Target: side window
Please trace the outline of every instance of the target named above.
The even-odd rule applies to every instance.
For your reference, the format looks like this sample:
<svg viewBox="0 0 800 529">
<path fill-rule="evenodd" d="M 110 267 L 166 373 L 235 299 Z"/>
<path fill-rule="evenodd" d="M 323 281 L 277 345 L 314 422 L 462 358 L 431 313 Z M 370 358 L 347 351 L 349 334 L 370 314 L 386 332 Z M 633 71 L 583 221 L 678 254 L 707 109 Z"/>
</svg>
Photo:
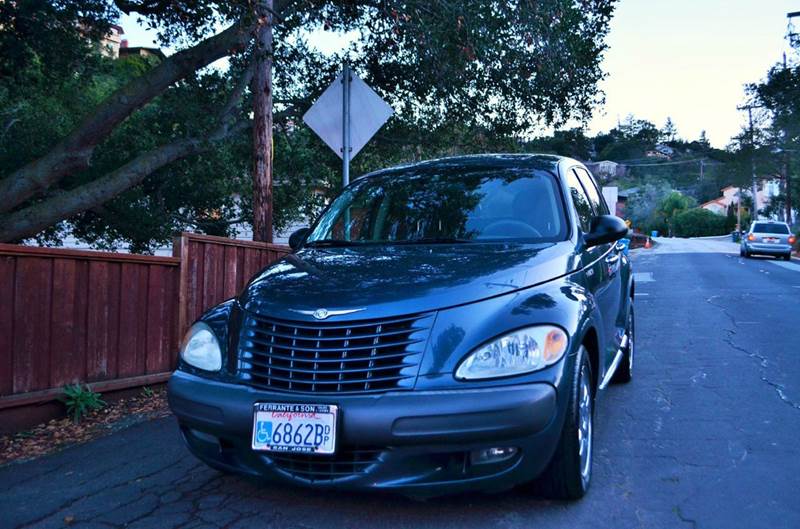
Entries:
<svg viewBox="0 0 800 529">
<path fill-rule="evenodd" d="M 566 178 L 567 184 L 570 190 L 571 197 L 577 213 L 581 229 L 585 233 L 589 233 L 591 219 L 594 215 L 590 201 L 583 187 L 575 174 L 572 170 L 566 170 Z"/>
<path fill-rule="evenodd" d="M 581 168 L 574 168 L 573 170 L 577 174 L 580 181 L 583 185 L 588 195 L 592 205 L 597 215 L 608 214 L 609 211 L 604 199 L 598 189 L 594 181 L 594 180 L 588 172 Z"/>
</svg>

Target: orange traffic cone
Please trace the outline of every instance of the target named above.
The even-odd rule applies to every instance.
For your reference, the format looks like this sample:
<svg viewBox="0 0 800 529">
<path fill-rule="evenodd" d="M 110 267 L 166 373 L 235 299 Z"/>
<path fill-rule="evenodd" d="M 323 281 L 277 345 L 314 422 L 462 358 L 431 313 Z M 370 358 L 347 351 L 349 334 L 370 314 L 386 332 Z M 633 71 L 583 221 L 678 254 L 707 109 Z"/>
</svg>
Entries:
<svg viewBox="0 0 800 529">
<path fill-rule="evenodd" d="M 649 249 L 652 247 L 651 242 L 651 241 L 650 237 L 647 237 L 646 242 L 644 247 L 645 249 Z"/>
</svg>

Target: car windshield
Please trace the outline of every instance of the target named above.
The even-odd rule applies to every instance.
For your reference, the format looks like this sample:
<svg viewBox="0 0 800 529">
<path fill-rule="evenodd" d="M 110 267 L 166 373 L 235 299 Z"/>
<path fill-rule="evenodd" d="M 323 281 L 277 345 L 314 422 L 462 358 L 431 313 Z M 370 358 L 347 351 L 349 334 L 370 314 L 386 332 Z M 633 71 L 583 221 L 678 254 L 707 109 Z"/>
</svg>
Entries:
<svg viewBox="0 0 800 529">
<path fill-rule="evenodd" d="M 789 234 L 789 230 L 787 225 L 775 223 L 776 224 L 768 223 L 756 223 L 753 229 L 753 233 L 785 234 Z"/>
<path fill-rule="evenodd" d="M 552 242 L 566 239 L 567 229 L 563 208 L 555 177 L 549 171 L 532 169 L 459 170 L 450 167 L 445 170 L 419 170 L 409 169 L 405 172 L 371 176 L 355 182 L 344 191 L 325 212 L 307 239 L 307 246 L 331 245 L 427 243 L 454 243 L 484 241 Z"/>
</svg>

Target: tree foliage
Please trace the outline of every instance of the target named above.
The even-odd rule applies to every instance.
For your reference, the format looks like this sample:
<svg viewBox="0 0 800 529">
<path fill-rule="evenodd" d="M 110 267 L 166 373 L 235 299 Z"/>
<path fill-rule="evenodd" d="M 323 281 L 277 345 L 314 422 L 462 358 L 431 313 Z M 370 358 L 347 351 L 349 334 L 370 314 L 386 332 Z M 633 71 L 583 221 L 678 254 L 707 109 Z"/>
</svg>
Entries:
<svg viewBox="0 0 800 529">
<path fill-rule="evenodd" d="M 646 233 L 655 230 L 663 234 L 674 235 L 674 221 L 676 217 L 696 204 L 694 199 L 671 188 L 669 183 L 663 180 L 646 183 L 632 196 L 628 200 L 626 207 L 626 215 L 631 221 L 634 227 Z"/>
<path fill-rule="evenodd" d="M 716 214 L 705 209 L 699 208 L 692 208 L 678 213 L 674 216 L 673 223 L 674 235 L 680 237 L 700 237 L 707 236 L 724 235 L 730 232 L 733 227 L 726 216 Z"/>
<path fill-rule="evenodd" d="M 246 112 L 248 92 L 239 88 L 247 74 L 253 29 L 269 19 L 254 1 L 166 0 L 34 0 L 26 2 L 0 2 L 0 69 L 14 74 L 0 79 L 0 111 L 2 142 L 0 185 L 5 200 L 0 209 L 0 241 L 17 240 L 34 235 L 59 239 L 59 229 L 71 231 L 98 246 L 113 246 L 124 240 L 144 252 L 184 227 L 224 234 L 238 222 L 248 222 L 247 169 L 250 165 Z M 615 0 L 477 1 L 444 2 L 379 0 L 373 1 L 275 0 L 273 10 L 277 226 L 313 205 L 313 190 L 333 188 L 339 160 L 301 125 L 301 116 L 334 77 L 344 59 L 397 110 L 384 132 L 356 160 L 354 172 L 441 153 L 468 152 L 517 144 L 516 138 L 543 125 L 557 125 L 572 119 L 585 121 L 601 98 L 596 84 L 604 75 L 599 65 Z M 157 31 L 161 43 L 183 50 L 159 64 L 118 64 L 100 56 L 92 44 L 122 12 L 138 15 L 142 23 Z M 348 31 L 356 37 L 346 50 L 327 56 L 308 44 L 309 31 Z M 231 69 L 224 72 L 204 70 L 204 66 L 225 54 L 231 57 Z"/>
<path fill-rule="evenodd" d="M 791 210 L 796 209 L 800 198 L 800 179 L 798 175 L 798 167 L 800 163 L 800 63 L 791 65 L 779 64 L 772 67 L 763 81 L 749 85 L 747 91 L 748 96 L 762 111 L 759 117 L 756 138 L 758 142 L 748 152 L 757 165 L 759 172 L 783 181 L 781 194 L 782 210 L 779 215 L 784 218 L 792 217 Z M 776 212 L 774 207 L 771 212 Z"/>
<path fill-rule="evenodd" d="M 677 129 L 672 120 L 671 117 L 667 117 L 664 127 L 660 130 L 660 137 L 661 141 L 668 142 L 676 141 L 674 140 L 678 137 Z"/>
<path fill-rule="evenodd" d="M 674 224 L 676 217 L 696 204 L 691 197 L 688 197 L 677 191 L 672 191 L 663 198 L 656 208 L 656 218 L 659 219 L 660 223 L 667 228 L 667 232 L 670 236 L 674 235 Z"/>
</svg>

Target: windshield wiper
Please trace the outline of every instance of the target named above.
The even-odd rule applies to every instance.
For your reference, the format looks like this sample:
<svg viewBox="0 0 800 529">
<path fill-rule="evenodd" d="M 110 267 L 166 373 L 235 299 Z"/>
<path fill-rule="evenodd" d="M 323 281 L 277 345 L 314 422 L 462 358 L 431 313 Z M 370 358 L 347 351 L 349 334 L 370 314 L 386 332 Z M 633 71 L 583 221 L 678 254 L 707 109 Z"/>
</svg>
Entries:
<svg viewBox="0 0 800 529">
<path fill-rule="evenodd" d="M 401 244 L 405 245 L 420 244 L 436 244 L 469 243 L 473 241 L 467 239 L 443 237 L 432 237 L 430 238 L 422 238 L 402 240 L 393 241 L 389 241 L 388 244 Z"/>
<path fill-rule="evenodd" d="M 361 241 L 353 241 L 341 239 L 321 239 L 308 242 L 303 246 L 310 247 L 337 247 L 354 246 L 366 244 Z"/>
</svg>

